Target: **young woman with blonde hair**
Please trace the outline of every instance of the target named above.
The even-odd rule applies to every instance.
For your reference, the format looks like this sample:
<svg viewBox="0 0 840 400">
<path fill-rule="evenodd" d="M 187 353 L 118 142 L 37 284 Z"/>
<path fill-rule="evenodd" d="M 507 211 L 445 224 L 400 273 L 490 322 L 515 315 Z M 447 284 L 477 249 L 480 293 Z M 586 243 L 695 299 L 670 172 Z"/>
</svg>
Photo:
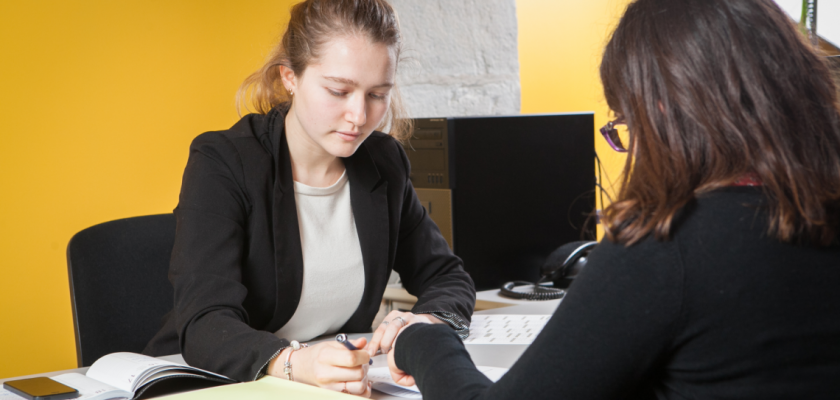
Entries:
<svg viewBox="0 0 840 400">
<path fill-rule="evenodd" d="M 237 104 L 250 103 L 257 110 L 227 130 L 202 134 L 193 141 L 177 208 L 177 230 L 169 276 L 175 290 L 175 307 L 145 352 L 154 355 L 182 353 L 187 363 L 245 381 L 269 374 L 352 394 L 370 395 L 365 366 L 378 349 L 387 352 L 398 331 L 409 323 L 420 321 L 447 325 L 465 336 L 475 300 L 473 283 L 418 200 L 410 181 L 408 160 L 398 140 L 409 134 L 396 85 L 396 73 L 400 50 L 400 34 L 396 13 L 385 0 L 307 0 L 293 7 L 287 32 L 264 67 L 244 81 Z M 419 298 L 412 312 L 392 312 L 377 329 L 370 344 L 364 338 L 353 343 L 364 350 L 350 351 L 334 341 L 307 347 L 299 343 L 324 334 L 340 332 L 369 332 L 392 269 L 398 271 L 407 290 Z M 390 125 L 390 136 L 375 130 Z"/>
</svg>

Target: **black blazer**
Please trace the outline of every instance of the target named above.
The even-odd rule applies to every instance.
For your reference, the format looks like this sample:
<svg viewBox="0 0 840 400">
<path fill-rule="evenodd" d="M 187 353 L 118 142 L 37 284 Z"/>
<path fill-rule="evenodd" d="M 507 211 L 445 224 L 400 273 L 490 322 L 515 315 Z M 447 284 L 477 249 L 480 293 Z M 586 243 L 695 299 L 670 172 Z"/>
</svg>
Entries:
<svg viewBox="0 0 840 400">
<path fill-rule="evenodd" d="M 284 135 L 285 107 L 277 107 L 266 115 L 248 114 L 229 130 L 203 133 L 193 141 L 183 179 L 179 203 L 175 211 L 177 228 L 169 275 L 174 288 L 174 310 L 164 318 L 164 326 L 145 348 L 144 354 L 156 356 L 180 352 L 189 364 L 244 381 L 256 379 L 266 365 L 289 341 L 272 334 L 291 319 L 299 303 L 302 288 L 303 262 L 289 150 Z M 351 187 L 351 203 L 359 236 L 365 272 L 365 286 L 362 301 L 341 332 L 369 332 L 392 268 L 399 273 L 407 290 L 419 298 L 412 311 L 416 313 L 442 313 L 468 325 L 475 302 L 475 290 L 471 279 L 419 202 L 409 179 L 409 162 L 400 144 L 390 136 L 375 131 L 353 155 L 343 160 Z"/>
</svg>

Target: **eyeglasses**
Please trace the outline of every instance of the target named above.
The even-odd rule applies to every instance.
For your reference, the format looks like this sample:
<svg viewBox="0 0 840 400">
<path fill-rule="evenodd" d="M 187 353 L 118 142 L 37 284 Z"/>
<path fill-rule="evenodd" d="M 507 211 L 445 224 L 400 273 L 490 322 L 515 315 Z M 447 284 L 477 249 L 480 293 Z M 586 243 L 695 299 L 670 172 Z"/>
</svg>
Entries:
<svg viewBox="0 0 840 400">
<path fill-rule="evenodd" d="M 621 125 L 625 124 L 623 116 L 617 119 L 608 123 L 600 129 L 601 133 L 613 149 L 618 152 L 627 152 L 626 148 L 623 144 L 620 138 L 618 130 L 614 127 L 617 125 Z"/>
</svg>

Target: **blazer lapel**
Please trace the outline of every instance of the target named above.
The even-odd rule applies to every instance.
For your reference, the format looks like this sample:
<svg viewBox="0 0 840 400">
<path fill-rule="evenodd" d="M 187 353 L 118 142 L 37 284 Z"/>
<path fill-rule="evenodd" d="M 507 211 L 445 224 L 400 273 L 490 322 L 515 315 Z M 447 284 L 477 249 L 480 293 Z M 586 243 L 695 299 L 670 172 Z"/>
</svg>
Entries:
<svg viewBox="0 0 840 400">
<path fill-rule="evenodd" d="M 276 168 L 273 191 L 273 212 L 272 219 L 275 248 L 274 252 L 276 277 L 277 299 L 272 319 L 269 325 L 278 329 L 290 320 L 299 304 L 302 291 L 303 277 L 303 260 L 299 226 L 294 191 L 294 184 L 288 146 L 284 134 L 284 126 L 285 112 L 280 111 L 274 117 L 269 127 L 270 137 L 274 152 L 274 157 Z"/>
<path fill-rule="evenodd" d="M 369 319 L 363 317 L 375 315 L 378 310 L 381 296 L 387 283 L 387 275 L 384 279 L 378 275 L 388 274 L 389 234 L 389 219 L 387 195 L 388 184 L 380 175 L 369 151 L 364 142 L 353 155 L 344 160 L 350 186 L 351 204 L 361 247 L 365 274 L 365 286 L 362 300 L 358 308 L 345 326 L 357 331 L 371 327 L 354 327 L 356 321 Z"/>
</svg>

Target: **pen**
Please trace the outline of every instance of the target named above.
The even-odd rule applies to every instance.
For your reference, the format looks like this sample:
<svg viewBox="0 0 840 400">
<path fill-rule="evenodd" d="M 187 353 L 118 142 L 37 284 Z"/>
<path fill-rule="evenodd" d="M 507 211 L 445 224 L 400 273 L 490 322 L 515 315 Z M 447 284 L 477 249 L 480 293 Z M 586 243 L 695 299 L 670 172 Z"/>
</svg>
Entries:
<svg viewBox="0 0 840 400">
<path fill-rule="evenodd" d="M 335 339 L 338 342 L 342 344 L 349 350 L 353 351 L 360 350 L 347 340 L 347 335 L 342 333 L 343 334 L 338 334 Z M 369 361 L 369 365 L 373 365 L 373 361 L 371 358 Z M 377 355 L 381 354 L 381 350 L 377 350 Z"/>
</svg>

